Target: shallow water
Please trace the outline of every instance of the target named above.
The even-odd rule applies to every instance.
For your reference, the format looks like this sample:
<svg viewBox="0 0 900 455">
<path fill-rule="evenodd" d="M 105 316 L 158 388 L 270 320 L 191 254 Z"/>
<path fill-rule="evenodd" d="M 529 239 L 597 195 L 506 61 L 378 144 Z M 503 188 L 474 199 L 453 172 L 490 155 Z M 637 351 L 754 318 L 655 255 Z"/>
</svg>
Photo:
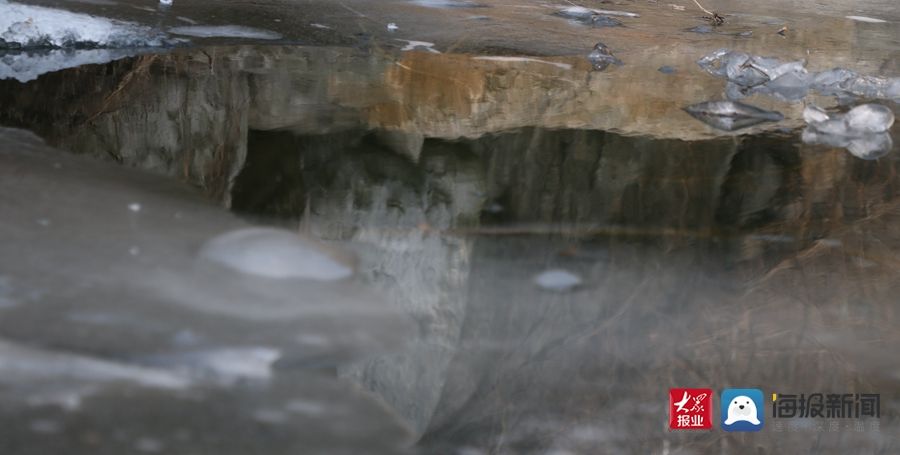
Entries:
<svg viewBox="0 0 900 455">
<path fill-rule="evenodd" d="M 900 125 L 880 134 L 811 140 L 802 111 L 811 102 L 836 114 L 870 101 L 900 114 L 896 99 L 837 98 L 814 93 L 797 102 L 756 94 L 740 101 L 781 115 L 733 132 L 711 127 L 683 108 L 726 98 L 726 81 L 706 73 L 696 61 L 719 47 L 805 62 L 810 73 L 838 67 L 885 78 L 900 76 L 900 11 L 891 2 L 764 4 L 721 3 L 727 24 L 703 35 L 684 31 L 704 22 L 663 2 L 588 6 L 636 13 L 616 28 L 597 28 L 553 14 L 565 5 L 524 2 L 370 1 L 312 2 L 296 11 L 278 3 L 176 3 L 170 9 L 129 2 L 34 2 L 128 21 L 167 34 L 197 26 L 183 44 L 159 49 L 100 49 L 117 54 L 73 69 L 95 49 L 12 52 L 26 78 L 0 80 L 0 403 L 0 451 L 5 454 L 86 453 L 493 453 L 896 453 L 900 448 L 898 296 L 900 292 Z M 761 433 L 668 430 L 669 387 L 760 388 L 765 393 L 880 393 L 880 419 L 767 419 Z M 623 62 L 594 72 L 586 56 L 599 39 Z M 40 58 L 69 69 L 33 71 Z M 846 14 L 884 19 L 885 24 L 853 21 Z M 859 153 L 860 142 L 878 144 L 877 153 Z M 285 231 L 249 231 L 258 224 Z"/>
</svg>

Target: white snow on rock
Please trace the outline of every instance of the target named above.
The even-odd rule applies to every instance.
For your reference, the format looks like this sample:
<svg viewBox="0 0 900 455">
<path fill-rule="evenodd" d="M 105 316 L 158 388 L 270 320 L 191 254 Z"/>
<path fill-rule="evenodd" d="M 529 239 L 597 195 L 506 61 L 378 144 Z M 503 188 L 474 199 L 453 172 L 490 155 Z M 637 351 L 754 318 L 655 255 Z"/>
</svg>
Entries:
<svg viewBox="0 0 900 455">
<path fill-rule="evenodd" d="M 540 288 L 550 291 L 563 292 L 570 290 L 580 285 L 582 281 L 580 277 L 568 271 L 561 269 L 549 269 L 535 276 L 534 281 Z"/>
<path fill-rule="evenodd" d="M 279 34 L 272 31 L 243 26 L 231 25 L 225 25 L 223 26 L 183 26 L 170 28 L 169 32 L 174 34 L 188 36 L 203 38 L 221 37 L 224 38 L 239 38 L 269 40 L 277 40 L 283 37 Z"/>
<path fill-rule="evenodd" d="M 871 23 L 886 23 L 887 21 L 880 19 L 863 16 L 850 15 L 845 18 L 852 20 L 860 22 Z"/>
<path fill-rule="evenodd" d="M 288 231 L 270 228 L 246 228 L 229 232 L 216 237 L 207 242 L 200 251 L 200 257 L 247 274 L 270 278 L 297 278 L 324 281 L 332 281 L 350 277 L 353 273 L 352 267 L 335 259 L 325 248 L 312 241 Z"/>
<path fill-rule="evenodd" d="M 401 49 L 402 51 L 425 50 L 432 53 L 441 53 L 432 47 L 436 44 L 432 43 L 423 41 L 408 40 L 398 39 L 398 41 L 403 41 L 408 44 Z"/>
<path fill-rule="evenodd" d="M 143 25 L 51 8 L 13 3 L 6 0 L 0 0 L 0 79 L 15 79 L 21 82 L 28 82 L 45 73 L 90 64 L 100 64 L 139 54 L 149 48 L 156 48 L 174 45 L 181 41 L 168 38 L 165 34 Z"/>
<path fill-rule="evenodd" d="M 50 8 L 12 3 L 6 0 L 0 0 L 0 49 L 91 47 L 111 48 L 140 47 L 156 47 L 172 44 L 166 40 L 165 35 L 138 24 Z"/>
<path fill-rule="evenodd" d="M 101 64 L 136 55 L 141 53 L 128 49 L 81 49 L 76 51 L 69 49 L 54 49 L 39 52 L 13 53 L 5 55 L 0 55 L 0 79 L 15 79 L 23 83 L 36 79 L 43 74 L 84 65 L 95 64 Z"/>
</svg>

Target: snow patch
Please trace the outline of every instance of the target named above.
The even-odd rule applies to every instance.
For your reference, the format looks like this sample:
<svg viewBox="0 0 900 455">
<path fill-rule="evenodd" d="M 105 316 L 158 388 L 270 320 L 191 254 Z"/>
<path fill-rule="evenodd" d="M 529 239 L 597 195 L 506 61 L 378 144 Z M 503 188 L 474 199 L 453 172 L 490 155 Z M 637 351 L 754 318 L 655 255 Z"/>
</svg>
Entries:
<svg viewBox="0 0 900 455">
<path fill-rule="evenodd" d="M 551 269 L 543 272 L 533 278 L 536 285 L 545 290 L 559 292 L 564 292 L 572 289 L 582 284 L 582 279 L 571 272 L 561 269 Z"/>
<path fill-rule="evenodd" d="M 35 79 L 45 73 L 91 64 L 100 64 L 140 54 L 148 49 L 171 46 L 181 42 L 147 26 L 51 8 L 11 3 L 6 0 L 0 0 L 0 79 L 15 79 L 23 83 Z"/>
<path fill-rule="evenodd" d="M 201 250 L 200 257 L 247 274 L 270 278 L 297 278 L 324 281 L 333 281 L 350 277 L 353 273 L 352 267 L 337 261 L 326 250 L 315 243 L 289 231 L 269 228 L 248 228 L 232 231 L 216 237 L 207 242 Z"/>
<path fill-rule="evenodd" d="M 436 44 L 422 41 L 406 40 L 398 39 L 398 41 L 403 41 L 409 43 L 400 50 L 403 51 L 410 51 L 418 49 L 425 50 L 432 53 L 441 53 L 432 47 Z"/>
<path fill-rule="evenodd" d="M 121 48 L 158 47 L 174 44 L 167 40 L 165 35 L 148 27 L 132 23 L 44 7 L 11 3 L 6 0 L 0 0 L 0 49 L 10 50 L 68 48 Z"/>
<path fill-rule="evenodd" d="M 36 79 L 43 74 L 90 64 L 101 64 L 140 54 L 144 52 L 126 49 L 81 49 L 77 50 L 69 49 L 53 49 L 36 52 L 18 53 L 11 53 L 4 55 L 0 49 L 0 79 L 15 79 L 23 83 Z"/>
<path fill-rule="evenodd" d="M 849 19 L 860 22 L 871 23 L 886 23 L 887 21 L 880 19 L 863 16 L 856 16 L 852 15 L 850 16 L 846 16 L 847 19 Z"/>
</svg>

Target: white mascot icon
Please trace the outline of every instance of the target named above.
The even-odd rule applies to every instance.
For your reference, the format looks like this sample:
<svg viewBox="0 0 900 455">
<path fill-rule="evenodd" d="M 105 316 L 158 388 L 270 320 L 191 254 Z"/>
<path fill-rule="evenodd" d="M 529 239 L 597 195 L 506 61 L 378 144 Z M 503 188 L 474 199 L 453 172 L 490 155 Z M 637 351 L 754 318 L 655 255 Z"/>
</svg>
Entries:
<svg viewBox="0 0 900 455">
<path fill-rule="evenodd" d="M 724 423 L 728 425 L 741 421 L 745 421 L 755 425 L 760 425 L 760 422 L 757 417 L 757 410 L 755 402 L 753 400 L 746 396 L 741 395 L 734 398 L 731 402 L 728 408 L 727 418 Z"/>
</svg>

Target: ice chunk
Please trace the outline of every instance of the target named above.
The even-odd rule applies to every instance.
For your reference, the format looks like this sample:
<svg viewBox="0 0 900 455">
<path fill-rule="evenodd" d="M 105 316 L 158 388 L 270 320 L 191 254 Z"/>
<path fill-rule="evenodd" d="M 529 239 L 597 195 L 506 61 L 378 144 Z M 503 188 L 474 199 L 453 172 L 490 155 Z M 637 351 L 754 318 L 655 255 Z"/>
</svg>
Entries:
<svg viewBox="0 0 900 455">
<path fill-rule="evenodd" d="M 760 66 L 753 66 L 750 55 L 742 52 L 733 52 L 726 49 L 719 49 L 703 57 L 697 62 L 699 66 L 709 73 L 716 76 L 725 77 L 729 80 L 745 87 L 752 87 L 767 82 L 769 78 L 766 72 L 762 71 Z"/>
<path fill-rule="evenodd" d="M 890 134 L 886 133 L 876 133 L 864 135 L 860 137 L 853 137 L 837 134 L 830 134 L 824 133 L 810 126 L 803 131 L 801 138 L 804 143 L 813 144 L 821 144 L 836 147 L 841 147 L 845 148 L 852 154 L 860 159 L 869 160 L 873 160 L 886 155 L 893 149 L 893 143 Z"/>
<path fill-rule="evenodd" d="M 853 108 L 845 114 L 830 114 L 818 107 L 812 105 L 805 107 L 803 115 L 805 120 L 809 125 L 802 135 L 802 140 L 806 143 L 816 143 L 839 147 L 844 147 L 852 154 L 863 159 L 874 159 L 885 155 L 893 148 L 892 140 L 888 132 L 894 121 L 894 114 L 889 108 L 876 104 L 865 104 Z"/>
<path fill-rule="evenodd" d="M 713 101 L 688 106 L 684 110 L 694 117 L 716 128 L 727 131 L 733 131 L 766 122 L 783 120 L 783 115 L 778 112 L 765 110 L 739 102 L 727 101 Z"/>
<path fill-rule="evenodd" d="M 200 257 L 247 274 L 271 278 L 298 278 L 325 281 L 339 280 L 349 277 L 353 274 L 353 267 L 334 258 L 334 254 L 316 243 L 288 231 L 269 228 L 246 228 L 229 232 L 216 237 L 207 242 L 200 251 Z"/>
<path fill-rule="evenodd" d="M 169 32 L 174 34 L 188 36 L 204 38 L 220 37 L 227 38 L 240 38 L 266 40 L 277 40 L 283 38 L 280 34 L 272 31 L 244 26 L 232 25 L 225 25 L 223 26 L 182 26 L 170 28 Z"/>
<path fill-rule="evenodd" d="M 620 11 L 591 9 L 578 6 L 569 6 L 561 9 L 555 12 L 554 15 L 576 21 L 588 25 L 592 25 L 596 27 L 601 27 L 622 26 L 622 22 L 610 16 L 627 17 L 636 18 L 641 16 L 635 13 Z"/>
<path fill-rule="evenodd" d="M 604 15 L 596 15 L 591 18 L 591 24 L 595 27 L 610 27 L 623 26 L 623 23 L 615 18 Z"/>
<path fill-rule="evenodd" d="M 702 57 L 697 62 L 700 67 L 709 73 L 716 76 L 726 76 L 726 58 L 731 52 L 730 50 L 723 48 L 712 52 Z"/>
<path fill-rule="evenodd" d="M 582 283 L 582 279 L 577 275 L 562 269 L 549 269 L 535 276 L 534 281 L 540 288 L 551 291 L 562 292 L 570 290 L 578 286 Z"/>
<path fill-rule="evenodd" d="M 804 78 L 806 73 L 803 61 L 783 62 L 774 58 L 754 56 L 741 52 L 734 52 L 721 49 L 702 57 L 697 63 L 704 69 L 714 75 L 726 77 L 730 81 L 746 87 L 754 87 L 774 80 L 784 75 L 793 73 L 797 78 Z"/>
<path fill-rule="evenodd" d="M 810 105 L 805 108 L 803 112 L 803 116 L 804 120 L 808 123 L 820 123 L 828 121 L 830 118 L 826 111 L 817 106 L 813 105 Z"/>
<path fill-rule="evenodd" d="M 814 74 L 811 81 L 811 88 L 824 95 L 833 95 L 837 93 L 834 89 L 838 88 L 847 80 L 857 77 L 856 72 L 843 68 L 836 68 L 824 71 Z"/>
<path fill-rule="evenodd" d="M 810 75 L 804 70 L 800 71 L 789 71 L 778 76 L 766 84 L 757 91 L 761 93 L 768 94 L 780 99 L 788 101 L 800 100 L 807 95 L 809 88 Z"/>
<path fill-rule="evenodd" d="M 877 99 L 892 99 L 896 100 L 900 99 L 900 78 L 888 78 L 875 76 L 857 75 L 843 81 L 835 87 L 831 87 L 840 95 L 842 91 L 845 94 L 864 98 Z"/>
<path fill-rule="evenodd" d="M 805 61 L 794 61 L 783 63 L 777 59 L 760 57 L 752 57 L 749 64 L 754 68 L 765 74 L 770 80 L 774 80 L 784 75 L 791 73 L 802 75 L 806 75 Z"/>
<path fill-rule="evenodd" d="M 588 60 L 592 64 L 592 68 L 596 71 L 601 71 L 607 68 L 611 64 L 619 66 L 623 65 L 623 62 L 614 56 L 607 46 L 601 42 L 598 42 L 594 47 L 592 51 L 588 56 Z"/>
<path fill-rule="evenodd" d="M 852 130 L 864 133 L 879 133 L 888 131 L 894 123 L 895 118 L 893 112 L 887 107 L 877 104 L 865 104 L 851 109 L 845 116 L 848 127 Z"/>
<path fill-rule="evenodd" d="M 812 105 L 805 107 L 803 115 L 805 121 L 818 131 L 829 134 L 839 134 L 849 136 L 860 136 L 870 133 L 882 133 L 888 131 L 893 124 L 895 119 L 893 112 L 887 107 L 876 104 L 863 104 L 852 109 L 845 114 L 829 114 L 819 107 Z"/>
<path fill-rule="evenodd" d="M 712 75 L 726 78 L 738 87 L 726 87 L 726 92 L 729 99 L 738 99 L 753 93 L 760 93 L 791 101 L 803 99 L 811 88 L 824 95 L 846 98 L 855 97 L 900 100 L 900 78 L 890 78 L 860 75 L 850 70 L 837 68 L 817 73 L 808 73 L 802 60 L 786 62 L 773 58 L 754 56 L 741 52 L 719 49 L 704 56 L 696 63 Z"/>
</svg>

